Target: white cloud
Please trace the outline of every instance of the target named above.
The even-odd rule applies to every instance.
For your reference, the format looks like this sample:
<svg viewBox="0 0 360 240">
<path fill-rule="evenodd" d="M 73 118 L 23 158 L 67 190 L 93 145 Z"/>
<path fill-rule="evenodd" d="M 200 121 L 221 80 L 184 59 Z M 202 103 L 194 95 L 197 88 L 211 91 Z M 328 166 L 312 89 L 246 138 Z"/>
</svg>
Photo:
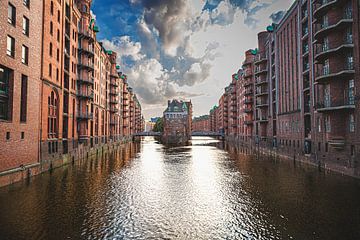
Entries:
<svg viewBox="0 0 360 240">
<path fill-rule="evenodd" d="M 272 13 L 290 6 L 292 0 L 272 0 L 247 2 L 247 11 L 238 7 L 231 5 L 229 0 L 222 1 L 213 11 L 202 11 L 206 0 L 182 0 L 166 1 L 156 5 L 160 1 L 130 0 L 134 4 L 142 4 L 147 7 L 137 26 L 139 42 L 132 41 L 129 36 L 120 37 L 104 41 L 104 47 L 118 52 L 120 62 L 123 66 L 122 71 L 126 73 L 130 82 L 142 103 L 146 118 L 161 115 L 168 99 L 177 97 L 182 98 L 191 97 L 194 104 L 194 115 L 206 114 L 212 105 L 216 104 L 225 87 L 231 80 L 231 75 L 241 67 L 245 51 L 251 48 L 255 48 L 257 43 L 257 33 L 265 28 L 271 21 L 269 17 Z M 130 58 L 136 62 L 131 67 L 125 64 L 126 58 Z M 252 23 L 250 28 L 245 22 Z M 271 2 L 272 6 L 266 6 Z"/>
</svg>

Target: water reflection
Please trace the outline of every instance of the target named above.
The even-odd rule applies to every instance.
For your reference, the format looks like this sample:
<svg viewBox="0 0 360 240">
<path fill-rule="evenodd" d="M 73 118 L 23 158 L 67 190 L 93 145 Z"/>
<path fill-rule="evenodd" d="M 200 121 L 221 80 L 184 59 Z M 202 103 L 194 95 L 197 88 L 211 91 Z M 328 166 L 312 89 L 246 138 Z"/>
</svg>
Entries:
<svg viewBox="0 0 360 240">
<path fill-rule="evenodd" d="M 360 185 L 358 180 L 333 174 L 320 173 L 315 169 L 288 161 L 283 161 L 261 157 L 257 158 L 244 153 L 246 149 L 236 149 L 212 138 L 195 138 L 190 146 L 167 148 L 150 138 L 144 138 L 140 144 L 128 144 L 97 157 L 81 161 L 35 178 L 28 184 L 23 183 L 0 189 L 0 239 L 292 239 L 357 239 L 360 233 Z"/>
</svg>

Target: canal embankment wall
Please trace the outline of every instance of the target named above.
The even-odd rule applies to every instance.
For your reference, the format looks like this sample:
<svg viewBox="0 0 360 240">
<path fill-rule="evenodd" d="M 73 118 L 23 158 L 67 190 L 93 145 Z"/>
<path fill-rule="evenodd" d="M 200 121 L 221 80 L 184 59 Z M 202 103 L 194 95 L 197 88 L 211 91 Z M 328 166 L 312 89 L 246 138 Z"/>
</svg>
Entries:
<svg viewBox="0 0 360 240">
<path fill-rule="evenodd" d="M 256 141 L 253 139 L 240 139 L 235 136 L 225 136 L 224 140 L 229 144 L 239 149 L 246 150 L 247 153 L 255 155 L 261 155 L 285 160 L 301 162 L 310 165 L 314 167 L 319 168 L 319 170 L 335 172 L 345 175 L 357 178 L 360 178 L 360 159 L 352 159 L 344 160 L 337 162 L 327 160 L 323 155 L 313 154 L 306 154 L 302 152 L 297 149 L 293 149 L 288 147 L 280 146 L 275 147 L 271 145 L 266 142 L 260 141 Z"/>
<path fill-rule="evenodd" d="M 39 162 L 24 166 L 22 166 L 12 169 L 0 172 L 0 187 L 6 186 L 21 181 L 25 180 L 42 173 L 50 171 L 53 169 L 58 168 L 71 163 L 94 156 L 103 154 L 111 151 L 124 144 L 138 140 L 131 136 L 127 136 L 129 137 L 124 137 L 116 141 L 110 141 L 106 143 L 102 143 L 92 146 L 94 147 L 88 146 L 80 145 L 76 148 L 74 148 L 66 154 L 62 154 L 42 155 L 41 159 Z"/>
</svg>

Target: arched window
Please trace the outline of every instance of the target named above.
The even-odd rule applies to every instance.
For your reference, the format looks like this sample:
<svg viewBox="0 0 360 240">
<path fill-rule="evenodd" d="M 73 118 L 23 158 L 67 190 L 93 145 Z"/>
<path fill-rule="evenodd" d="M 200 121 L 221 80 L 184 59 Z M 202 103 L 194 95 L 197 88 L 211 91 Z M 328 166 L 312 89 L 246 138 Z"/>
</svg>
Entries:
<svg viewBox="0 0 360 240">
<path fill-rule="evenodd" d="M 58 117 L 57 110 L 58 110 L 57 105 L 57 99 L 54 92 L 53 90 L 48 98 L 48 138 L 50 139 L 57 138 L 58 133 L 57 122 Z"/>
</svg>

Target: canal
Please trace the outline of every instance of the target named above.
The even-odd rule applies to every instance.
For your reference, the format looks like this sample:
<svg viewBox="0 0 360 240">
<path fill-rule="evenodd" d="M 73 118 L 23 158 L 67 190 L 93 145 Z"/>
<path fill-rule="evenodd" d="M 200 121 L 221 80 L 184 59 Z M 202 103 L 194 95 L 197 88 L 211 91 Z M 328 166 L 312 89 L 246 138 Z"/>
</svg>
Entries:
<svg viewBox="0 0 360 240">
<path fill-rule="evenodd" d="M 171 148 L 166 148 L 150 137 L 146 137 L 139 143 L 133 143 L 122 146 L 118 150 L 102 156 L 81 161 L 33 178 L 28 182 L 24 182 L 0 188 L 0 238 L 5 240 L 32 239 L 301 239 L 360 239 L 360 181 L 349 177 L 341 176 L 337 174 L 320 172 L 315 168 L 293 162 L 254 157 L 241 154 L 218 141 L 210 138 L 195 138 L 190 146 Z"/>
</svg>

